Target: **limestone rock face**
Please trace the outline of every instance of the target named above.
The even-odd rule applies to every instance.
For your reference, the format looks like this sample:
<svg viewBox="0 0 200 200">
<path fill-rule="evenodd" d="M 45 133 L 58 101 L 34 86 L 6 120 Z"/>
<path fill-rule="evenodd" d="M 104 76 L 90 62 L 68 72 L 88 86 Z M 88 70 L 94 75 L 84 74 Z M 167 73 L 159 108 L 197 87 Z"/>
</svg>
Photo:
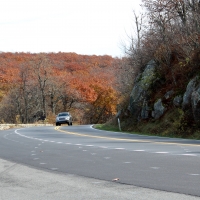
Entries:
<svg viewBox="0 0 200 200">
<path fill-rule="evenodd" d="M 154 110 L 152 112 L 152 117 L 155 119 L 159 119 L 164 113 L 166 109 L 163 105 L 162 102 L 162 101 L 160 98 L 154 105 Z"/>
<path fill-rule="evenodd" d="M 148 115 L 148 107 L 146 102 L 148 101 L 149 97 L 151 94 L 152 93 L 151 88 L 153 84 L 156 80 L 157 79 L 156 74 L 156 69 L 157 65 L 156 65 L 155 61 L 151 60 L 147 65 L 143 73 L 139 74 L 135 82 L 135 84 L 130 96 L 129 111 L 130 109 L 131 114 L 133 117 L 138 119 L 142 118 L 146 118 Z"/>
</svg>

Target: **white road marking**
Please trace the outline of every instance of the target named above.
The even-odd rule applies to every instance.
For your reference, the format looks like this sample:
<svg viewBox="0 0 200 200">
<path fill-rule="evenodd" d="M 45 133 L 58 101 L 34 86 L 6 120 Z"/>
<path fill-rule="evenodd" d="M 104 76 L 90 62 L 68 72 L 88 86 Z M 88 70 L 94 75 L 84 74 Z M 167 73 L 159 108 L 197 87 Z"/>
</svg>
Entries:
<svg viewBox="0 0 200 200">
<path fill-rule="evenodd" d="M 57 168 L 51 168 L 51 170 L 55 170 L 54 171 L 59 169 Z"/>
<path fill-rule="evenodd" d="M 161 154 L 168 154 L 170 152 L 156 152 L 154 153 Z"/>
<path fill-rule="evenodd" d="M 96 155 L 96 153 L 91 153 L 91 155 Z"/>
<path fill-rule="evenodd" d="M 110 157 L 103 157 L 106 159 L 110 159 Z"/>
<path fill-rule="evenodd" d="M 37 154 L 31 154 L 31 156 L 35 156 Z"/>
<path fill-rule="evenodd" d="M 139 152 L 144 152 L 146 150 L 134 150 L 132 151 Z"/>
<path fill-rule="evenodd" d="M 44 142 L 41 143 L 47 142 L 51 142 L 54 143 L 55 141 L 46 140 L 32 137 L 29 137 L 25 135 L 18 133 L 17 131 L 21 130 L 19 129 L 15 130 L 15 133 L 19 136 L 20 136 L 30 139 L 36 139 Z M 199 156 L 195 154 L 190 154 L 191 150 L 190 152 L 189 149 L 184 148 L 186 147 L 180 146 L 182 148 L 187 152 L 184 154 L 175 154 L 171 153 L 171 155 L 177 155 L 192 156 Z M 125 150 L 135 152 L 146 152 L 151 153 L 153 152 L 149 152 L 141 149 L 135 150 L 130 150 L 123 148 L 114 148 L 112 149 L 119 150 Z M 88 145 L 84 145 L 82 146 L 93 147 L 98 147 L 107 149 L 111 149 L 109 147 L 103 146 Z M 156 152 L 154 153 L 163 154 L 167 154 L 170 152 Z M 76 145 L 78 146 L 83 144 L 74 144 L 70 143 L 66 143 L 64 144 L 72 145 Z M 9 134 L 8 134 L 4 136 L 6 138 L 7 136 L 12 134 L 13 133 Z M 64 142 L 57 142 L 58 144 L 62 144 Z M 41 144 L 38 144 L 39 147 Z M 38 147 L 35 147 L 36 150 Z M 19 141 L 15 141 L 13 142 L 17 142 Z M 86 151 L 88 150 L 84 150 L 82 151 Z M 32 152 L 34 152 L 33 150 Z"/>
<path fill-rule="evenodd" d="M 83 144 L 74 144 L 77 146 L 81 146 Z"/>
<path fill-rule="evenodd" d="M 195 176 L 200 176 L 200 174 L 190 174 L 188 175 Z"/>
<path fill-rule="evenodd" d="M 159 169 L 161 167 L 150 167 L 153 169 Z"/>
<path fill-rule="evenodd" d="M 40 165 L 45 165 L 47 163 L 40 163 Z"/>
<path fill-rule="evenodd" d="M 126 164 L 130 164 L 132 162 L 123 162 Z"/>
</svg>

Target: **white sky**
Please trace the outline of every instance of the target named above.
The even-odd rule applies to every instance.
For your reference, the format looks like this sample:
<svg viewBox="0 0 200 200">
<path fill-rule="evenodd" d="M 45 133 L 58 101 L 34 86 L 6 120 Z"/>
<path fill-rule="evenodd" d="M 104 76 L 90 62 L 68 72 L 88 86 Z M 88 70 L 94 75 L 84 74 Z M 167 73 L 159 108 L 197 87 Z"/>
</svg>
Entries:
<svg viewBox="0 0 200 200">
<path fill-rule="evenodd" d="M 126 37 L 126 33 L 130 31 L 133 24 L 133 10 L 139 10 L 141 1 L 139 0 L 58 0 L 0 0 L 0 51 L 7 52 L 29 52 L 33 53 L 46 52 L 74 52 L 78 54 L 94 55 L 108 55 L 122 57 L 124 54 L 122 50 L 122 41 Z"/>
</svg>

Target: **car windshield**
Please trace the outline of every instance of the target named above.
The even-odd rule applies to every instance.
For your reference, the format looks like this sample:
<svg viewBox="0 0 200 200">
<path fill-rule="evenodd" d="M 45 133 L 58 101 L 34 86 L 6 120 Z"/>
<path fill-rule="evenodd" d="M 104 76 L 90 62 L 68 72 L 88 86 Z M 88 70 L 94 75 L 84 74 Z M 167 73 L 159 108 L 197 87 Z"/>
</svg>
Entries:
<svg viewBox="0 0 200 200">
<path fill-rule="evenodd" d="M 59 117 L 62 116 L 68 116 L 70 115 L 66 113 L 62 113 L 58 115 Z"/>
</svg>

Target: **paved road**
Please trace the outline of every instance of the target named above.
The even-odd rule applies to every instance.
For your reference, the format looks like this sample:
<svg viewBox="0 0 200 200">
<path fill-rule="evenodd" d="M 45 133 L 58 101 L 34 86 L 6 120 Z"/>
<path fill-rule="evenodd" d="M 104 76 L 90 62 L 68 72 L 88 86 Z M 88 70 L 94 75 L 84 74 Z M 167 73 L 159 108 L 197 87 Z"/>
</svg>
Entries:
<svg viewBox="0 0 200 200">
<path fill-rule="evenodd" d="M 107 181 L 115 181 L 119 183 L 127 184 L 147 188 L 196 196 L 200 197 L 200 141 L 174 139 L 125 134 L 100 131 L 93 129 L 89 126 L 62 126 L 55 129 L 55 127 L 34 127 L 14 130 L 0 131 L 0 158 L 23 164 L 45 170 L 49 170 L 58 173 L 58 172 L 77 175 Z"/>
</svg>

